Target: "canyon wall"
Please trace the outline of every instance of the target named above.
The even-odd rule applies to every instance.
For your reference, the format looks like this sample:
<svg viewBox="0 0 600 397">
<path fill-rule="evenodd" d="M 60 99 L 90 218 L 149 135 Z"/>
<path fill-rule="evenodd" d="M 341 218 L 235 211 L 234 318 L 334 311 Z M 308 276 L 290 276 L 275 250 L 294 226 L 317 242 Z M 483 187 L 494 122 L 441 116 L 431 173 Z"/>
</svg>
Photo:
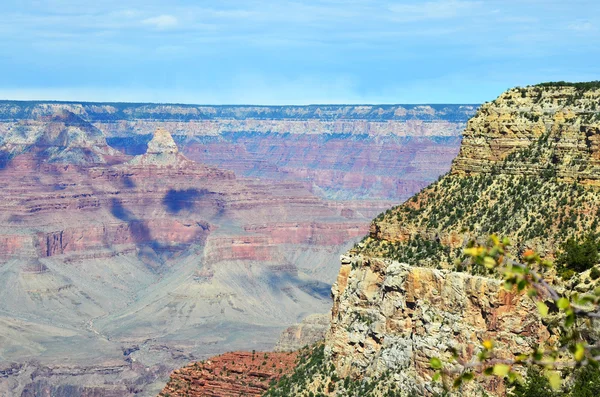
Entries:
<svg viewBox="0 0 600 397">
<path fill-rule="evenodd" d="M 4 102 L 0 108 L 0 183 L 3 187 L 0 203 L 0 337 L 0 393 L 31 395 L 99 394 L 125 396 L 159 390 L 171 370 L 191 360 L 237 348 L 264 349 L 273 347 L 280 331 L 312 313 L 325 312 L 330 308 L 330 285 L 335 279 L 337 258 L 368 231 L 368 221 L 392 203 L 381 198 L 405 197 L 446 170 L 458 144 L 457 129 L 474 107 L 302 107 L 282 108 L 228 107 L 191 111 L 193 107 L 164 105 L 128 105 Z M 173 138 L 165 126 L 178 131 Z"/>
<path fill-rule="evenodd" d="M 477 269 L 458 266 L 465 244 L 471 239 L 482 241 L 492 232 L 510 237 L 515 246 L 513 255 L 531 247 L 550 258 L 566 237 L 599 230 L 592 214 L 598 214 L 598 176 L 596 139 L 600 134 L 600 90 L 574 87 L 534 87 L 510 89 L 493 102 L 485 104 L 468 123 L 458 157 L 454 160 L 450 173 L 403 204 L 388 211 L 374 220 L 369 236 L 342 259 L 342 266 L 333 290 L 334 298 L 331 327 L 326 337 L 326 350 L 339 376 L 376 378 L 390 369 L 404 390 L 412 389 L 425 394 L 440 390 L 432 380 L 429 358 L 438 357 L 449 363 L 452 348 L 458 352 L 459 362 L 468 364 L 481 349 L 482 341 L 488 339 L 496 340 L 498 357 L 509 359 L 538 345 L 557 344 L 558 334 L 552 334 L 539 317 L 533 300 L 523 294 L 503 290 L 500 281 L 492 276 L 476 276 Z M 477 395 L 483 391 L 495 395 L 505 395 L 505 385 L 495 377 L 485 379 L 456 392 L 461 395 Z M 586 273 L 575 277 L 570 285 L 586 282 Z M 563 285 L 563 281 L 550 272 L 547 280 Z"/>
<path fill-rule="evenodd" d="M 597 141 L 600 136 L 600 89 L 598 84 L 549 84 L 508 90 L 492 102 L 484 104 L 467 124 L 459 153 L 452 165 L 450 172 L 402 204 L 389 209 L 374 219 L 369 234 L 343 257 L 337 280 L 332 289 L 334 299 L 330 327 L 325 338 L 324 357 L 316 370 L 308 376 L 298 372 L 268 392 L 267 396 L 283 396 L 285 390 L 300 397 L 315 394 L 355 396 L 385 396 L 436 395 L 443 392 L 441 383 L 434 381 L 430 360 L 435 356 L 458 374 L 475 361 L 485 339 L 496 342 L 493 355 L 500 359 L 511 359 L 538 346 L 557 346 L 561 335 L 550 320 L 540 318 L 533 299 L 515 289 L 505 291 L 500 276 L 468 261 L 463 250 L 469 242 L 484 244 L 491 233 L 511 238 L 510 254 L 519 260 L 525 250 L 534 249 L 547 259 L 554 259 L 567 238 L 599 233 L 600 196 L 597 182 L 599 174 Z M 596 264 L 585 270 L 579 270 L 557 277 L 556 269 L 544 271 L 544 279 L 565 293 L 591 291 L 599 284 L 589 276 L 600 267 Z M 502 379 L 477 373 L 477 379 L 450 392 L 455 396 L 506 395 L 507 387 Z M 536 299 L 548 299 L 543 294 Z"/>
<path fill-rule="evenodd" d="M 235 171 L 237 175 L 289 181 L 293 180 L 309 183 L 316 194 L 332 199 L 385 199 L 403 201 L 430 183 L 447 170 L 459 147 L 461 131 L 476 109 L 476 105 L 329 105 L 295 106 L 219 106 L 38 102 L 0 101 L 0 144 L 3 139 L 13 142 L 17 139 L 30 142 L 34 140 L 27 131 L 33 129 L 42 130 L 46 120 L 59 112 L 68 112 L 89 122 L 103 133 L 110 145 L 129 155 L 143 154 L 155 130 L 160 127 L 170 131 L 184 154 L 190 159 L 221 168 Z"/>
<path fill-rule="evenodd" d="M 475 106 L 389 106 L 221 107 L 174 105 L 17 102 L 0 101 L 0 262 L 0 395 L 98 395 L 127 396 L 161 390 L 171 370 L 188 362 L 235 349 L 269 349 L 275 345 L 279 332 L 309 315 L 329 311 L 331 304 L 330 287 L 336 278 L 338 257 L 369 231 L 369 220 L 398 200 L 402 200 L 447 171 L 460 142 L 459 133 Z M 324 332 L 319 322 L 291 332 L 282 350 L 317 337 Z"/>
</svg>

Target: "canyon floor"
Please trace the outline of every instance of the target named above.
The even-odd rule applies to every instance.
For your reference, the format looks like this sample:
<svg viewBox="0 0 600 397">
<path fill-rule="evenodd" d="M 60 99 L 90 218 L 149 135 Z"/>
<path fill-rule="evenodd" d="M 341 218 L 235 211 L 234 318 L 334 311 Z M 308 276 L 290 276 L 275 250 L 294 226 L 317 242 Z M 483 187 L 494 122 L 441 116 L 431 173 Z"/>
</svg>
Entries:
<svg viewBox="0 0 600 397">
<path fill-rule="evenodd" d="M 182 109 L 157 105 L 124 109 L 114 105 L 4 103 L 0 111 L 0 341 L 0 395 L 103 396 L 154 395 L 165 386 L 170 371 L 191 362 L 232 350 L 271 350 L 283 329 L 314 313 L 327 313 L 331 307 L 331 286 L 339 270 L 339 256 L 366 234 L 372 217 L 416 192 L 448 169 L 460 143 L 458 134 L 472 110 L 452 111 L 450 121 L 432 111 L 387 109 L 388 119 L 355 108 L 327 116 L 298 116 L 307 109 L 291 108 L 286 117 L 278 114 L 263 118 L 234 109 L 218 109 L 222 118 L 173 121 Z"/>
</svg>

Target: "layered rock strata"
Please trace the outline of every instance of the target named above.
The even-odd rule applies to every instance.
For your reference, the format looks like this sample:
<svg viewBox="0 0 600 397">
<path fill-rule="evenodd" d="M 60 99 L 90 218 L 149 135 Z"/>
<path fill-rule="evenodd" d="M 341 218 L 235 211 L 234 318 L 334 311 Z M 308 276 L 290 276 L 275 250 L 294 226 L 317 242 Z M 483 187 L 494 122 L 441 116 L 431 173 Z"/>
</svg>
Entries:
<svg viewBox="0 0 600 397">
<path fill-rule="evenodd" d="M 362 377 L 376 379 L 389 371 L 394 374 L 390 382 L 396 382 L 401 390 L 414 390 L 421 394 L 440 392 L 440 384 L 431 381 L 434 372 L 429 365 L 431 357 L 438 357 L 450 364 L 453 349 L 457 352 L 458 362 L 471 363 L 485 340 L 495 340 L 500 359 L 510 359 L 532 346 L 556 343 L 537 314 L 535 303 L 524 294 L 505 292 L 501 281 L 468 274 L 412 266 L 384 259 L 358 257 L 342 257 L 342 265 L 338 279 L 333 288 L 334 303 L 332 311 L 331 326 L 327 334 L 326 352 L 335 365 L 338 376 Z M 488 378 L 482 388 L 495 395 L 503 395 L 505 391 L 503 382 Z M 473 393 L 482 385 L 472 385 L 461 391 Z"/>
<path fill-rule="evenodd" d="M 600 111 L 599 107 L 600 89 L 580 89 L 575 86 L 557 87 L 534 86 L 523 88 L 515 88 L 504 93 L 494 101 L 483 105 L 476 114 L 468 123 L 460 151 L 452 166 L 452 173 L 460 175 L 471 175 L 488 173 L 511 154 L 528 147 L 537 141 L 548 137 L 554 141 L 552 162 L 555 166 L 556 175 L 559 179 L 569 182 L 576 180 L 583 184 L 598 185 L 600 176 Z M 542 162 L 524 167 L 503 170 L 504 173 L 512 173 L 522 175 L 537 175 L 547 165 Z"/>
<path fill-rule="evenodd" d="M 462 251 L 470 239 L 484 243 L 488 234 L 506 235 L 513 240 L 513 254 L 518 258 L 526 248 L 533 248 L 552 260 L 566 238 L 600 231 L 596 218 L 600 212 L 600 196 L 597 186 L 599 175 L 596 139 L 600 131 L 600 90 L 597 84 L 548 84 L 509 90 L 493 102 L 485 104 L 468 123 L 459 154 L 448 174 L 404 203 L 381 214 L 372 223 L 369 235 L 343 258 L 337 281 L 332 289 L 334 298 L 330 328 L 325 339 L 324 369 L 333 364 L 336 371 L 321 370 L 309 379 L 293 380 L 284 386 L 298 396 L 307 396 L 322 389 L 326 395 L 381 396 L 433 395 L 441 391 L 440 384 L 432 381 L 431 357 L 438 357 L 459 371 L 474 361 L 485 339 L 496 341 L 495 355 L 509 359 L 539 346 L 557 345 L 559 336 L 554 329 L 540 319 L 533 300 L 524 294 L 504 289 L 498 276 L 469 264 Z M 481 377 L 478 381 L 453 392 L 457 396 L 506 395 L 506 385 L 497 377 Z M 567 294 L 570 287 L 582 292 L 594 287 L 587 277 L 588 270 L 565 282 L 550 271 L 544 276 Z M 269 396 L 281 396 L 281 390 L 273 388 Z M 453 351 L 459 356 L 457 361 L 450 360 Z"/>
<path fill-rule="evenodd" d="M 242 106 L 224 106 L 220 107 L 181 105 L 15 102 L 0 102 L 0 140 L 14 141 L 16 135 L 31 141 L 30 128 L 44 128 L 47 119 L 60 112 L 66 112 L 92 124 L 106 136 L 110 145 L 130 155 L 143 154 L 156 129 L 165 128 L 174 134 L 183 154 L 193 160 L 231 170 L 242 176 L 309 182 L 315 187 L 315 193 L 332 199 L 383 199 L 404 200 L 445 172 L 457 152 L 460 141 L 460 133 L 469 117 L 475 112 L 475 105 L 304 106 L 264 107 Z"/>
<path fill-rule="evenodd" d="M 336 275 L 330 261 L 368 230 L 367 219 L 360 211 L 375 212 L 382 203 L 345 203 L 326 201 L 314 195 L 303 183 L 237 178 L 233 172 L 195 163 L 181 154 L 168 131 L 158 130 L 145 153 L 135 157 L 115 156 L 116 163 L 97 158 L 71 164 L 68 157 L 51 158 L 39 154 L 38 139 L 11 152 L 10 160 L 0 171 L 0 183 L 3 187 L 0 218 L 0 362 L 32 368 L 30 372 L 16 372 L 0 379 L 0 394 L 22 394 L 29 389 L 60 396 L 65 387 L 75 390 L 100 390 L 120 396 L 156 390 L 158 379 L 189 360 L 222 352 L 226 347 L 264 349 L 273 345 L 280 330 L 314 311 L 323 312 L 330 306 L 329 285 Z M 94 129 L 67 127 L 62 119 L 51 119 L 45 130 L 59 129 L 69 143 L 73 135 L 98 132 Z M 117 362 L 115 372 L 95 375 L 83 371 L 91 357 L 100 365 Z M 60 374 L 40 368 L 53 367 L 56 360 L 73 363 Z M 70 148 L 56 141 L 51 151 L 59 154 Z M 95 153 L 96 142 L 91 136 L 86 152 Z M 116 387 L 121 376 L 126 387 Z M 72 115 L 69 124 L 76 124 Z"/>
<path fill-rule="evenodd" d="M 61 395 L 81 393 L 123 396 L 159 391 L 170 370 L 186 363 L 231 349 L 271 349 L 279 332 L 312 312 L 324 312 L 330 308 L 330 286 L 337 272 L 336 258 L 368 231 L 368 220 L 392 204 L 380 198 L 403 199 L 444 172 L 458 149 L 460 130 L 475 106 L 329 106 L 289 107 L 205 107 L 162 105 L 1 102 L 0 115 L 0 227 L 0 368 L 8 368 L 0 379 L 0 394 Z M 299 340 L 313 339 L 319 333 L 315 323 L 300 330 Z M 219 166 L 203 165 L 193 159 Z"/>
<path fill-rule="evenodd" d="M 221 355 L 202 362 L 193 363 L 181 369 L 174 371 L 168 383 L 159 395 L 161 397 L 196 397 L 205 396 L 216 397 L 261 396 L 271 384 L 283 376 L 291 373 L 296 363 L 297 353 L 232 352 Z"/>
</svg>

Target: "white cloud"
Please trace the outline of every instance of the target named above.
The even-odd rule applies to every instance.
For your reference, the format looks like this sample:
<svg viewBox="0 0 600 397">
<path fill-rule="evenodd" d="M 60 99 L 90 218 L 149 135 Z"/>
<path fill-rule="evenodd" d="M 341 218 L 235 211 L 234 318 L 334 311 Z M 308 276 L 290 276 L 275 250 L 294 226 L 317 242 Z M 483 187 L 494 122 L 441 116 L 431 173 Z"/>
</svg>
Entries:
<svg viewBox="0 0 600 397">
<path fill-rule="evenodd" d="M 568 28 L 573 31 L 580 32 L 590 32 L 596 30 L 596 29 L 595 25 L 588 21 L 580 21 L 576 23 L 570 24 Z"/>
<path fill-rule="evenodd" d="M 173 28 L 177 26 L 179 22 L 177 18 L 172 15 L 165 14 L 145 19 L 142 22 L 143 24 L 150 25 L 157 29 L 162 30 Z"/>
</svg>

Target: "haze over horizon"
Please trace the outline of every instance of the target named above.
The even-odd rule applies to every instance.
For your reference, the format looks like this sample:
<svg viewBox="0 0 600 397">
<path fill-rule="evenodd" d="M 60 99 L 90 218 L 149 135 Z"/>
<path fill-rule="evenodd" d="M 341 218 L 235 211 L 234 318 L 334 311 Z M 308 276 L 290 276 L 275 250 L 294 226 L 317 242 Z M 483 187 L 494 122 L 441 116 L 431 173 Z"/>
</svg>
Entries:
<svg viewBox="0 0 600 397">
<path fill-rule="evenodd" d="M 294 1 L 247 1 L 233 0 L 196 2 L 189 0 L 160 1 L 107 0 L 84 4 L 73 0 L 23 1 L 9 0 L 0 5 L 2 60 L 0 70 L 5 78 L 0 86 L 0 99 L 276 105 L 387 103 L 479 103 L 490 100 L 509 87 L 556 80 L 581 81 L 597 79 L 600 4 L 592 1 L 488 1 L 466 0 L 398 1 L 328 0 Z"/>
</svg>

